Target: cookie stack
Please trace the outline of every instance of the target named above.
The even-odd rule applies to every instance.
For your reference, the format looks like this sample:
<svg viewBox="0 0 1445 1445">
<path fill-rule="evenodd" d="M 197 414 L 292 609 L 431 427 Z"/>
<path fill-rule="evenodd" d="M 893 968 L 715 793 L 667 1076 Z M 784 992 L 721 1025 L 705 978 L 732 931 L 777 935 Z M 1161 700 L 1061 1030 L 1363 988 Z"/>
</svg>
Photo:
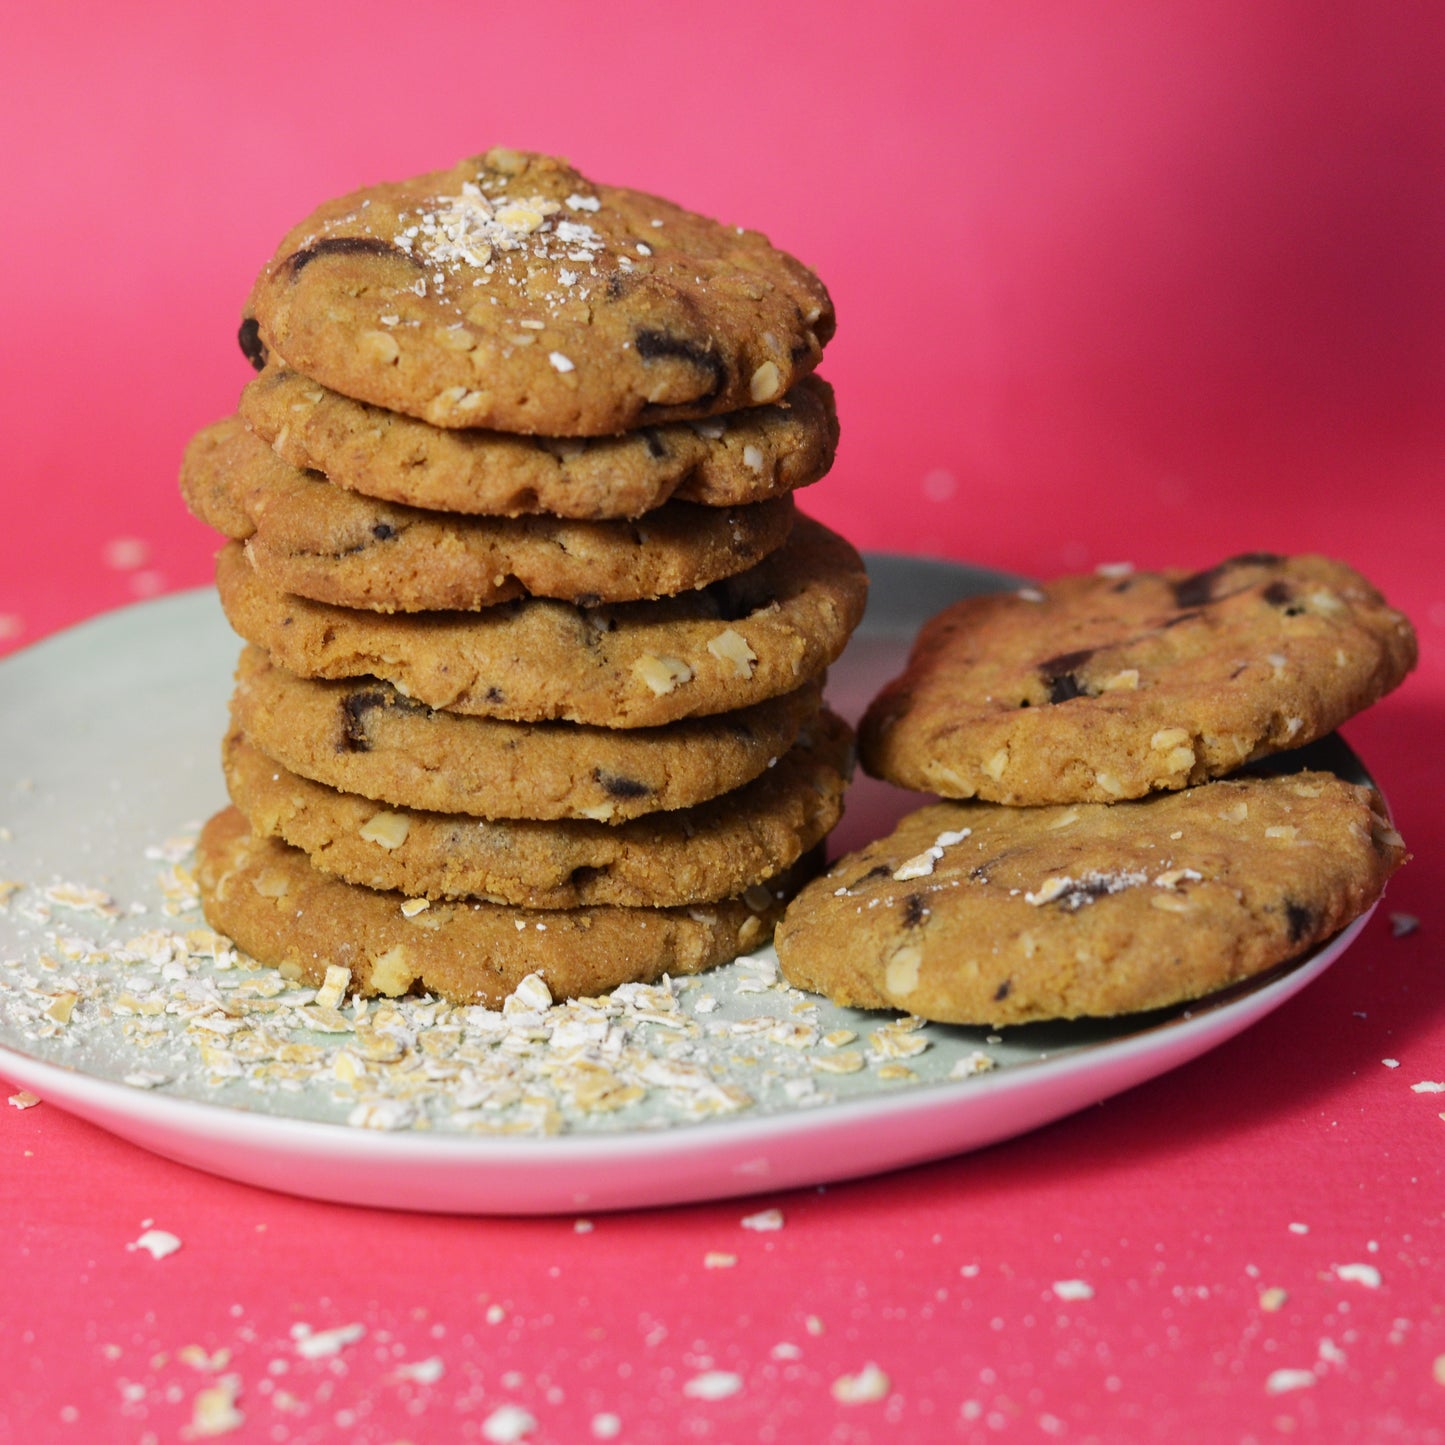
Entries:
<svg viewBox="0 0 1445 1445">
<path fill-rule="evenodd" d="M 229 537 L 216 573 L 226 617 L 245 641 L 223 759 L 233 806 L 209 822 L 199 845 L 199 878 L 206 917 L 253 956 L 331 990 L 397 995 L 416 988 L 494 1007 L 534 972 L 557 998 L 702 969 L 764 942 L 809 855 L 840 816 L 852 738 L 821 703 L 823 675 L 861 618 L 867 578 L 852 546 L 794 510 L 793 492 L 826 474 L 838 440 L 831 390 L 811 373 L 834 326 L 826 290 L 808 270 L 755 233 L 721 225 L 651 196 L 592 183 L 555 158 L 496 150 L 445 171 L 356 193 L 323 206 L 285 238 L 251 294 L 240 342 L 258 371 L 234 415 L 194 438 L 182 469 L 182 490 L 193 512 Z"/>
<path fill-rule="evenodd" d="M 1295 957 L 1325 940 L 1374 903 L 1406 853 L 1377 793 L 1291 753 L 1325 734 L 1399 684 L 1417 660 L 1414 630 L 1359 573 L 1332 559 L 1252 553 L 1197 573 L 1111 571 L 957 603 L 923 626 L 905 672 L 876 697 L 860 727 L 860 760 L 877 777 L 953 799 L 912 813 L 891 836 L 844 860 L 794 901 L 776 939 L 784 974 L 794 983 L 862 1008 L 897 1008 L 945 1022 L 992 1025 L 1137 1012 L 1200 997 Z"/>
</svg>

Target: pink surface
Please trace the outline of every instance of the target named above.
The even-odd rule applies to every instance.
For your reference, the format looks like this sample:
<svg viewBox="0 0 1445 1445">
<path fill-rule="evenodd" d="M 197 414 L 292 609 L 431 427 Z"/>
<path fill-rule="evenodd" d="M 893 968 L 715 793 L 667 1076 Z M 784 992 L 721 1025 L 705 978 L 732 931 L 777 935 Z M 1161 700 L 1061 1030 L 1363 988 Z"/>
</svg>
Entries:
<svg viewBox="0 0 1445 1445">
<path fill-rule="evenodd" d="M 232 337 L 248 282 L 281 233 L 323 196 L 501 143 L 565 151 L 586 171 L 760 227 L 821 271 L 842 322 L 824 369 L 839 391 L 844 450 L 808 507 L 865 547 L 925 552 L 1043 576 L 1106 561 L 1202 566 L 1240 548 L 1333 551 L 1370 574 L 1421 629 L 1421 672 L 1345 732 L 1386 788 L 1415 857 L 1354 950 L 1304 995 L 1216 1054 L 1073 1119 L 982 1154 L 822 1191 L 573 1222 L 430 1218 L 319 1205 L 226 1183 L 153 1158 L 47 1106 L 0 1110 L 0 1440 L 176 1440 L 214 1375 L 239 1377 L 240 1441 L 431 1441 L 504 1436 L 501 1405 L 526 1407 L 534 1441 L 586 1441 L 613 1415 L 623 1440 L 1445 1439 L 1441 1097 L 1410 1086 L 1445 1079 L 1439 948 L 1444 875 L 1438 758 L 1445 690 L 1440 478 L 1445 457 L 1445 114 L 1442 23 L 1432 7 L 840 3 L 816 10 L 738 0 L 712 19 L 686 5 L 259 4 L 36 6 L 7 19 L 0 68 L 7 290 L 0 370 L 5 419 L 0 634 L 9 648 L 137 596 L 205 581 L 215 542 L 179 505 L 173 475 L 188 433 L 231 408 L 247 373 Z M 290 1333 L 298 1322 L 366 1330 L 332 1357 L 304 1359 Z M 873 1361 L 889 1378 L 878 1399 L 842 1404 L 832 1387 Z M 167 1259 L 128 1249 L 148 1218 L 184 1241 Z M 759 1233 L 740 1221 L 764 1206 L 782 1210 L 783 1228 Z M 1418 932 L 1392 937 L 1389 912 L 1418 915 Z"/>
</svg>

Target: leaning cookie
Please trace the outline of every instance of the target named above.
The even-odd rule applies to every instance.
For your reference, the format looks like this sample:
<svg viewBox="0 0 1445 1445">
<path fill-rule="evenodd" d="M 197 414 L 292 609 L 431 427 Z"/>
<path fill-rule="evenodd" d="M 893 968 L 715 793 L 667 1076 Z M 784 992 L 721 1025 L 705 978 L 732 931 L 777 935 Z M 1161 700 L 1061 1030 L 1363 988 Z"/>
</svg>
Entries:
<svg viewBox="0 0 1445 1445">
<path fill-rule="evenodd" d="M 662 420 L 703 417 L 778 400 L 815 366 L 835 324 L 828 292 L 810 271 L 755 232 L 721 224 L 649 195 L 591 182 L 558 158 L 496 149 L 445 170 L 352 193 L 323 205 L 286 235 L 252 291 L 241 343 L 257 361 L 269 353 L 335 391 L 447 427 L 487 427 L 538 435 L 609 435 Z"/>
<path fill-rule="evenodd" d="M 900 1010 L 942 1022 L 993 1026 L 1143 1011 L 1204 996 L 1299 956 L 1372 906 L 1407 855 L 1374 790 L 1317 771 L 1266 777 L 1245 776 L 1134 802 L 1015 809 L 975 802 L 930 805 L 906 817 L 891 836 L 841 860 L 796 898 L 775 938 L 784 976 L 793 984 L 853 1007 Z"/>
<path fill-rule="evenodd" d="M 230 807 L 208 821 L 199 839 L 197 877 L 203 911 L 209 923 L 253 958 L 297 980 L 320 986 L 332 967 L 347 970 L 347 991 L 360 996 L 431 993 L 457 1003 L 499 1008 L 527 974 L 540 973 L 554 998 L 596 996 L 623 984 L 699 972 L 766 944 L 794 881 L 790 875 L 748 890 L 745 896 L 698 908 L 654 909 L 596 908 L 550 914 L 481 902 L 433 903 L 352 885 L 311 868 L 304 854 L 275 840 L 253 837 L 242 814 Z"/>
<path fill-rule="evenodd" d="M 774 766 L 820 709 L 822 679 L 739 712 L 682 720 L 660 728 L 608 729 L 559 722 L 528 724 L 436 711 L 408 699 L 376 679 L 321 681 L 298 678 L 273 666 L 259 649 L 247 646 L 241 655 L 231 707 L 233 721 L 258 749 L 291 771 L 334 788 L 403 807 L 492 818 L 581 819 L 614 823 L 660 811 L 687 808 L 742 786 Z"/>
<path fill-rule="evenodd" d="M 473 613 L 382 614 L 328 606 L 278 591 L 261 581 L 236 543 L 222 550 L 216 568 L 222 605 L 233 628 L 291 674 L 316 678 L 369 676 L 384 679 L 418 702 L 463 713 L 525 721 L 558 719 L 607 727 L 649 727 L 688 717 L 736 710 L 799 688 L 835 661 L 862 616 L 868 583 L 861 559 L 847 542 L 819 524 L 799 515 L 787 543 L 748 571 L 682 596 L 589 609 L 547 599 L 524 599 Z"/>
<path fill-rule="evenodd" d="M 787 540 L 795 512 L 788 495 L 746 507 L 718 509 L 673 502 L 635 522 L 568 520 L 539 516 L 513 518 L 459 517 L 378 501 L 335 487 L 318 474 L 301 470 L 282 460 L 235 417 L 202 430 L 187 447 L 180 477 L 181 490 L 192 513 L 230 538 L 246 542 L 246 554 L 259 574 L 275 588 L 332 605 L 381 611 L 474 610 L 525 595 L 563 599 L 584 605 L 655 598 L 693 590 L 751 567 Z"/>
<path fill-rule="evenodd" d="M 1319 738 L 1399 684 L 1417 660 L 1414 630 L 1359 573 L 1329 558 L 1249 554 L 1199 573 L 1168 572 L 1066 577 L 1048 587 L 963 600 L 924 624 L 904 672 L 876 697 L 860 726 L 860 758 L 867 771 L 903 786 L 957 798 L 974 797 L 1015 805 L 1115 800 L 1180 788 L 1228 773 L 1245 762 Z"/>
<path fill-rule="evenodd" d="M 531 908 L 558 909 L 593 906 L 662 907 L 708 902 L 732 896 L 785 870 L 822 840 L 841 816 L 851 765 L 852 731 L 826 711 L 774 768 L 736 791 L 683 811 L 655 813 L 613 825 L 591 821 L 483 820 L 472 816 L 380 807 L 369 799 L 326 787 L 283 769 L 234 731 L 225 739 L 224 764 L 229 794 L 259 834 L 279 837 L 306 853 L 315 867 L 361 885 L 435 898 L 479 897 Z"/>
<path fill-rule="evenodd" d="M 497 516 L 545 514 L 582 520 L 638 517 L 672 499 L 716 507 L 734 507 L 783 496 L 821 479 L 831 467 L 839 440 L 832 388 L 819 377 L 803 377 L 781 401 L 703 420 L 662 424 L 616 435 L 591 438 L 528 437 L 478 429 L 448 430 L 341 395 L 272 361 L 243 389 L 239 413 L 263 440 L 294 466 L 323 472 L 335 485 L 381 499 L 439 511 Z"/>
</svg>

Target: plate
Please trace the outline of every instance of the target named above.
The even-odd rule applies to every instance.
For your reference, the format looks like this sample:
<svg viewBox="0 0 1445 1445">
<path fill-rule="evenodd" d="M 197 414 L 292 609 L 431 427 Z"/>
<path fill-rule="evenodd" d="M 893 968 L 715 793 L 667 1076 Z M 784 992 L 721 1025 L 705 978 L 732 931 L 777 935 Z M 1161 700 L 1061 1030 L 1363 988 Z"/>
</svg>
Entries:
<svg viewBox="0 0 1445 1445">
<path fill-rule="evenodd" d="M 986 1030 L 902 1023 L 817 1001 L 780 983 L 771 949 L 696 978 L 615 996 L 609 1005 L 430 1012 L 423 1001 L 358 1017 L 319 1007 L 312 990 L 283 989 L 277 975 L 176 942 L 204 924 L 187 906 L 182 838 L 225 801 L 218 758 L 237 645 L 209 589 L 135 605 L 51 638 L 0 664 L 7 706 L 0 718 L 0 881 L 0 965 L 0 1074 L 44 1099 L 158 1154 L 225 1177 L 304 1196 L 364 1205 L 463 1213 L 571 1213 L 715 1199 L 857 1177 L 972 1150 L 1051 1122 L 1200 1056 L 1277 1008 L 1329 967 L 1364 926 L 1363 917 L 1312 954 L 1199 1004 L 1125 1019 Z M 831 705 L 851 719 L 898 669 L 919 622 L 957 597 L 1019 584 L 1003 574 L 922 559 L 872 556 L 869 612 L 828 684 Z M 850 848 L 887 830 L 919 797 L 860 778 L 835 845 Z M 1360 762 L 1334 737 L 1302 759 L 1362 779 Z M 372 1081 L 390 1068 L 396 1091 L 380 1098 Z M 375 1062 L 377 1039 L 406 1057 Z M 497 1084 L 502 1064 L 521 1085 Z"/>
</svg>

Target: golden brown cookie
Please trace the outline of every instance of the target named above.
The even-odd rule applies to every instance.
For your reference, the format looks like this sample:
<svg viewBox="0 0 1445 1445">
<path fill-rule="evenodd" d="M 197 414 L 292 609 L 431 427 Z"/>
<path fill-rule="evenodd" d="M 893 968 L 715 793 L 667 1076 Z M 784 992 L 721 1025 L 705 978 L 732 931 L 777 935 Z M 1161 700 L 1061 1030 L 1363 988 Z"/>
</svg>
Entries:
<svg viewBox="0 0 1445 1445">
<path fill-rule="evenodd" d="M 941 803 L 907 816 L 891 836 L 843 859 L 798 895 L 775 937 L 784 975 L 791 983 L 854 1007 L 896 1009 L 943 1022 L 992 1025 L 1137 1012 L 1197 998 L 1294 958 L 1330 936 L 1369 907 L 1406 856 L 1402 840 L 1382 814 L 1378 794 L 1320 771 L 1270 777 L 1245 776 L 1131 802 L 1017 809 L 982 803 Z"/>
<path fill-rule="evenodd" d="M 235 543 L 222 550 L 216 572 L 221 601 L 233 628 L 288 672 L 311 678 L 379 676 L 416 701 L 459 712 L 524 721 L 559 719 L 607 727 L 648 727 L 687 717 L 737 710 L 798 688 L 832 664 L 861 618 L 868 584 L 861 559 L 846 540 L 800 515 L 786 544 L 747 572 L 678 597 L 588 609 L 542 598 L 516 601 L 474 613 L 380 614 L 327 606 L 277 591 L 258 578 Z"/>
<path fill-rule="evenodd" d="M 803 726 L 818 714 L 822 680 L 739 712 L 679 721 L 661 728 L 617 730 L 558 723 L 525 724 L 436 711 L 402 697 L 395 689 L 374 679 L 319 681 L 297 678 L 272 666 L 260 649 L 246 647 L 241 657 L 231 709 L 234 721 L 258 749 L 291 771 L 329 786 L 398 806 L 495 818 L 583 818 L 606 823 L 694 805 L 749 783 L 792 746 Z"/>
<path fill-rule="evenodd" d="M 785 541 L 795 514 L 790 496 L 739 508 L 718 509 L 673 502 L 635 522 L 585 522 L 538 516 L 515 518 L 459 517 L 381 502 L 333 486 L 317 473 L 303 471 L 282 460 L 235 417 L 200 431 L 188 446 L 181 472 L 181 490 L 196 517 L 246 545 L 246 556 L 271 586 L 320 602 L 378 611 L 473 610 L 524 595 L 566 599 L 582 605 L 653 598 L 695 589 L 753 566 Z"/>
<path fill-rule="evenodd" d="M 554 998 L 600 995 L 624 983 L 699 972 L 766 944 L 792 879 L 748 890 L 747 896 L 699 908 L 653 909 L 598 908 L 546 913 L 481 902 L 433 903 L 355 886 L 312 869 L 304 854 L 273 839 L 255 838 L 240 812 L 230 807 L 209 820 L 199 839 L 197 879 L 207 922 L 255 959 L 318 987 L 326 981 L 328 967 L 348 970 L 347 991 L 362 996 L 430 992 L 457 1003 L 499 1008 L 526 975 L 540 973 Z"/>
<path fill-rule="evenodd" d="M 535 438 L 477 429 L 449 430 L 349 398 L 272 362 L 244 388 L 239 412 L 258 435 L 294 466 L 321 471 L 336 485 L 381 499 L 438 511 L 499 516 L 547 514 L 581 520 L 638 517 L 672 499 L 716 507 L 735 507 L 785 495 L 825 476 L 836 454 L 838 426 L 831 388 L 819 377 L 802 378 L 782 401 L 700 421 L 663 424 L 612 436 L 589 438 Z"/>
<path fill-rule="evenodd" d="M 964 599 L 924 624 L 905 670 L 872 703 L 860 728 L 860 758 L 868 772 L 909 788 L 1018 805 L 1131 798 L 1224 775 L 1247 761 L 1317 739 L 1400 683 L 1417 660 L 1414 630 L 1359 573 L 1331 559 L 1248 554 L 1193 575 L 1178 571 L 1068 577 L 1039 589 Z"/>
<path fill-rule="evenodd" d="M 364 797 L 334 790 L 281 768 L 234 731 L 225 739 L 224 760 L 229 795 L 260 835 L 277 836 L 303 850 L 316 868 L 365 886 L 436 898 L 476 897 L 546 910 L 593 906 L 660 907 L 706 902 L 732 896 L 789 868 L 824 837 L 840 816 L 851 765 L 851 730 L 825 711 L 776 766 L 742 788 L 689 809 L 649 815 L 626 822 L 497 820 L 383 807 Z"/>
<path fill-rule="evenodd" d="M 555 158 L 496 149 L 446 170 L 364 189 L 325 204 L 290 231 L 254 285 L 241 344 L 256 360 L 273 351 L 292 368 L 336 391 L 446 427 L 484 427 L 540 435 L 608 435 L 667 419 L 703 417 L 778 400 L 815 366 L 835 324 L 829 296 L 814 274 L 758 234 L 701 217 L 663 199 L 592 182 Z"/>
</svg>

